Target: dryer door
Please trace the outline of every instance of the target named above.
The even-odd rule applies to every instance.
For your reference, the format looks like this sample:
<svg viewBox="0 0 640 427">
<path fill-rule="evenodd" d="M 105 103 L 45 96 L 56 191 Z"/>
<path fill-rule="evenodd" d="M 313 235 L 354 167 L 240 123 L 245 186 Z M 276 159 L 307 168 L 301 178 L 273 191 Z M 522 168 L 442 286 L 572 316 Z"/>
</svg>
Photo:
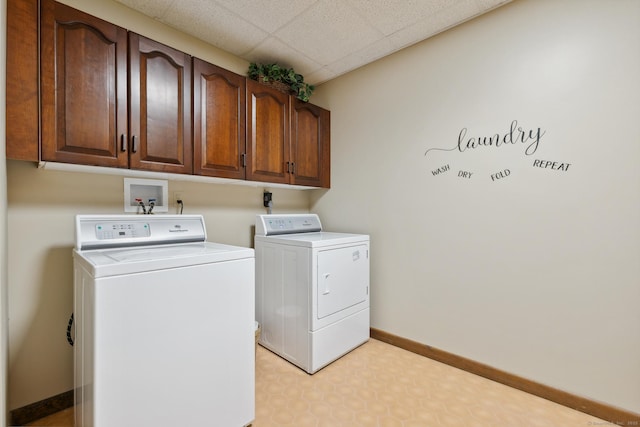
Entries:
<svg viewBox="0 0 640 427">
<path fill-rule="evenodd" d="M 366 301 L 368 297 L 369 273 L 368 244 L 357 245 L 321 251 L 317 254 L 317 318 L 321 319 Z"/>
</svg>

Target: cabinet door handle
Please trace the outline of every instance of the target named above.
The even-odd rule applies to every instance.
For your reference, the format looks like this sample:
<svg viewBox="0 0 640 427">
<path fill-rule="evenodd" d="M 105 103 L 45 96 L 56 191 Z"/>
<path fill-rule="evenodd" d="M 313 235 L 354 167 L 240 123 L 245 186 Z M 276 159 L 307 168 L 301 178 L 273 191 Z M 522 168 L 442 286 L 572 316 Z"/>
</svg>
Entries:
<svg viewBox="0 0 640 427">
<path fill-rule="evenodd" d="M 134 134 L 132 137 L 132 147 L 131 149 L 132 153 L 136 153 L 137 151 L 136 141 L 136 137 Z"/>
<path fill-rule="evenodd" d="M 125 134 L 121 134 L 120 143 L 120 150 L 123 152 L 125 152 L 127 147 L 126 146 L 126 136 Z"/>
<path fill-rule="evenodd" d="M 286 173 L 290 173 L 290 162 L 287 161 L 286 164 Z"/>
<path fill-rule="evenodd" d="M 286 162 L 286 173 L 293 174 L 295 174 L 295 163 L 293 162 Z"/>
</svg>

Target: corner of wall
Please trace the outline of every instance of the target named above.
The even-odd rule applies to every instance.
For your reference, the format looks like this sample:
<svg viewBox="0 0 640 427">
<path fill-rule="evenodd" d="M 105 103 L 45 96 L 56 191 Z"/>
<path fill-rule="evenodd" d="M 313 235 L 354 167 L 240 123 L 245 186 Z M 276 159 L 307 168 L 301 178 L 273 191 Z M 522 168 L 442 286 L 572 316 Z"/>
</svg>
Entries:
<svg viewBox="0 0 640 427">
<path fill-rule="evenodd" d="M 7 205 L 5 148 L 6 142 L 5 122 L 6 112 L 6 42 L 5 31 L 0 31 L 0 116 L 4 119 L 0 120 L 0 138 L 2 148 L 0 152 L 0 210 L 2 214 L 0 224 L 0 397 L 0 427 L 5 427 L 7 423 L 7 367 L 7 356 L 8 352 L 7 345 L 8 338 L 7 330 L 8 326 L 7 305 L 7 298 L 6 249 L 7 245 L 6 232 L 6 213 Z M 6 28 L 6 0 L 0 0 L 0 28 Z"/>
</svg>

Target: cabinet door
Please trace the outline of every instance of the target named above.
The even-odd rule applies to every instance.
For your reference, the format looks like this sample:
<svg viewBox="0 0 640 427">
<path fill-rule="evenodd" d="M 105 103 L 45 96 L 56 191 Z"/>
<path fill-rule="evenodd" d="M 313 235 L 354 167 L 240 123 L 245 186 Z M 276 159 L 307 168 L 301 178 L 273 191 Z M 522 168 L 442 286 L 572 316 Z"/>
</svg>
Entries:
<svg viewBox="0 0 640 427">
<path fill-rule="evenodd" d="M 130 120 L 129 124 L 130 142 L 130 168 L 176 173 L 192 173 L 191 104 L 191 59 L 189 55 L 134 33 L 129 33 L 130 77 Z"/>
<path fill-rule="evenodd" d="M 34 0 L 7 0 L 7 7 L 6 72 L 6 156 L 10 159 L 39 161 L 39 138 L 38 134 L 39 116 L 38 93 L 38 2 Z"/>
<path fill-rule="evenodd" d="M 42 0 L 41 29 L 41 96 L 42 160 L 117 167 L 127 167 L 126 139 L 127 125 L 126 85 L 127 61 L 127 34 L 124 29 L 51 0 Z"/>
<path fill-rule="evenodd" d="M 247 90 L 247 143 L 248 147 L 247 154 L 247 167 L 246 176 L 248 180 L 272 182 L 277 183 L 289 183 L 290 152 L 289 147 L 289 96 L 252 80 L 246 78 Z"/>
<path fill-rule="evenodd" d="M 246 150 L 245 117 L 245 77 L 236 74 L 196 58 L 193 61 L 194 74 L 193 88 L 194 104 L 194 172 L 198 175 L 214 176 L 228 178 L 245 179 L 245 169 L 242 160 Z"/>
<path fill-rule="evenodd" d="M 292 184 L 330 188 L 330 112 L 317 106 L 292 98 L 291 129 L 291 160 L 293 164 L 291 179 Z"/>
</svg>

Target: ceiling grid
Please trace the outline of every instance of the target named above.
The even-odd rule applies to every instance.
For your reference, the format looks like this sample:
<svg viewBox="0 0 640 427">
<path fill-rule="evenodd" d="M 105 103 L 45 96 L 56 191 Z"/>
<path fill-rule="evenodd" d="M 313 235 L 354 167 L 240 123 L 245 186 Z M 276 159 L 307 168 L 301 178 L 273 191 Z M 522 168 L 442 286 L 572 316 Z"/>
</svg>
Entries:
<svg viewBox="0 0 640 427">
<path fill-rule="evenodd" d="M 115 0 L 165 24 L 251 62 L 269 63 L 276 62 L 287 67 L 292 67 L 305 76 L 305 81 L 317 85 L 421 41 L 507 3 L 512 0 L 256 0 Z"/>
</svg>

